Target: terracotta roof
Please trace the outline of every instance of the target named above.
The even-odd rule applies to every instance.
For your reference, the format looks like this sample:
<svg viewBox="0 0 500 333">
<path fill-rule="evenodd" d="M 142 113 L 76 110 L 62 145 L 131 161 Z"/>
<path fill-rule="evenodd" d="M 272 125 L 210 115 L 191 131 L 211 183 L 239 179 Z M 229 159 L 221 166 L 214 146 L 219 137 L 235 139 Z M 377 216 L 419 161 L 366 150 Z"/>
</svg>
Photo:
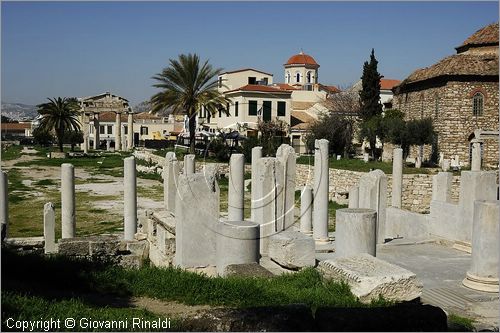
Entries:
<svg viewBox="0 0 500 333">
<path fill-rule="evenodd" d="M 381 79 L 380 82 L 380 89 L 383 90 L 390 90 L 395 86 L 402 82 L 400 80 L 388 79 Z"/>
<path fill-rule="evenodd" d="M 150 113 L 148 112 L 140 112 L 142 113 L 138 113 L 134 114 L 134 119 L 141 119 L 148 120 L 146 119 L 155 120 L 161 120 L 161 117 L 158 116 Z"/>
<path fill-rule="evenodd" d="M 462 45 L 456 48 L 457 52 L 462 52 L 472 47 L 494 45 L 499 45 L 499 26 L 498 22 L 484 27 L 477 31 L 464 41 Z"/>
<path fill-rule="evenodd" d="M 277 83 L 272 85 L 275 86 L 279 88 L 279 89 L 286 90 L 299 90 L 299 88 L 297 88 L 288 84 L 284 83 Z"/>
<path fill-rule="evenodd" d="M 338 88 L 338 87 L 330 85 L 327 85 L 319 84 L 320 87 L 325 90 L 328 90 L 328 92 L 333 93 L 338 93 L 342 91 Z"/>
<path fill-rule="evenodd" d="M 20 131 L 24 132 L 25 129 L 31 129 L 31 124 L 29 123 L 1 123 L 0 126 L 2 131 Z"/>
<path fill-rule="evenodd" d="M 305 54 L 301 52 L 301 53 L 294 55 L 288 59 L 288 60 L 285 65 L 290 65 L 301 64 L 319 66 L 312 56 Z"/>
<path fill-rule="evenodd" d="M 273 74 L 272 74 L 255 69 L 251 68 L 245 68 L 241 69 L 231 71 L 228 71 L 220 74 L 229 74 L 241 72 L 248 71 L 253 71 L 257 72 L 271 76 L 273 76 Z"/>
<path fill-rule="evenodd" d="M 98 118 L 99 116 L 99 122 L 115 122 L 116 120 L 116 113 L 114 112 L 100 112 Z M 125 122 L 127 122 L 128 118 L 128 116 L 124 113 L 122 113 L 120 118 L 122 123 Z"/>
<path fill-rule="evenodd" d="M 310 108 L 317 103 L 315 102 L 304 102 L 292 101 L 292 109 L 295 110 L 305 110 Z"/>
<path fill-rule="evenodd" d="M 497 55 L 480 55 L 458 54 L 447 57 L 429 67 L 416 70 L 397 86 L 395 88 L 404 86 L 408 84 L 443 76 L 472 76 L 499 76 L 499 60 Z"/>
<path fill-rule="evenodd" d="M 228 91 L 224 92 L 227 93 L 239 91 L 252 92 L 268 92 L 285 94 L 289 94 L 292 92 L 285 90 L 284 90 L 270 86 L 260 85 L 249 84 L 233 90 Z"/>
</svg>

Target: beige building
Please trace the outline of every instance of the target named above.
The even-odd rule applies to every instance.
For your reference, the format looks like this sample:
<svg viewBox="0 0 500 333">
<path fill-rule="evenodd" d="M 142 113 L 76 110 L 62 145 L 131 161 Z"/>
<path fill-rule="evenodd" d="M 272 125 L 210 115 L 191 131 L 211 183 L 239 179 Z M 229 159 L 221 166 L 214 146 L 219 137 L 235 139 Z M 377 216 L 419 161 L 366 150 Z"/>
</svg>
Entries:
<svg viewBox="0 0 500 333">
<path fill-rule="evenodd" d="M 393 89 L 395 94 L 393 103 L 393 107 L 403 111 L 408 119 L 418 119 L 426 117 L 431 117 L 438 135 L 438 150 L 445 159 L 458 159 L 459 165 L 469 165 L 471 157 L 471 139 L 481 139 L 483 161 L 486 166 L 498 167 L 499 89 L 499 60 L 498 56 L 499 38 L 499 24 L 495 23 L 481 29 L 465 40 L 463 44 L 456 48 L 456 54 L 445 58 L 433 65 L 415 71 Z M 428 159 L 431 152 L 430 146 L 424 148 L 424 158 Z M 409 153 L 414 157 L 417 152 L 416 147 Z"/>
</svg>

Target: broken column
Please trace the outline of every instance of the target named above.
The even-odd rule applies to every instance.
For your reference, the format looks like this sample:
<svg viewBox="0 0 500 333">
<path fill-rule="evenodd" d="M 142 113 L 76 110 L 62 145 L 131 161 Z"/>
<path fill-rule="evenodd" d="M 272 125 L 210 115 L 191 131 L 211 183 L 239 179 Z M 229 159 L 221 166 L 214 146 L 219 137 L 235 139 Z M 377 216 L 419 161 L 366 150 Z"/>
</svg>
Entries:
<svg viewBox="0 0 500 333">
<path fill-rule="evenodd" d="M 134 140 L 133 135 L 134 134 L 133 127 L 133 112 L 129 112 L 128 114 L 127 129 L 127 150 L 130 151 L 132 150 L 134 146 L 133 141 Z"/>
<path fill-rule="evenodd" d="M 472 141 L 471 139 L 472 147 L 472 152 L 471 171 L 480 171 L 481 169 L 481 141 L 477 139 L 473 139 Z"/>
<path fill-rule="evenodd" d="M 254 191 L 254 185 L 256 182 L 256 175 L 257 163 L 262 156 L 262 147 L 253 147 L 251 153 L 251 184 L 252 188 L 251 193 L 251 220 L 254 221 L 254 206 L 258 199 L 257 199 L 256 195 L 256 191 Z"/>
<path fill-rule="evenodd" d="M 99 149 L 100 145 L 100 132 L 99 115 L 98 113 L 94 113 L 93 116 L 94 132 L 94 136 L 93 149 L 95 150 Z"/>
<path fill-rule="evenodd" d="M 474 206 L 474 217 L 472 238 L 471 267 L 467 272 L 463 284 L 468 287 L 476 290 L 499 293 L 499 278 L 498 274 L 499 262 L 499 256 L 498 245 L 500 241 L 499 232 L 499 220 L 500 214 L 499 205 L 499 201 L 475 201 Z"/>
<path fill-rule="evenodd" d="M 225 268 L 229 265 L 234 264 L 247 264 L 259 262 L 259 225 L 253 222 L 240 220 L 242 221 L 221 221 L 216 226 L 216 258 L 217 274 L 224 275 Z"/>
<path fill-rule="evenodd" d="M 320 140 L 315 140 L 314 178 L 313 197 L 313 237 L 315 241 L 321 243 L 329 241 L 328 234 L 328 210 L 329 196 L 328 198 L 329 190 L 329 167 L 328 152 L 329 142 L 325 138 Z"/>
<path fill-rule="evenodd" d="M 268 249 L 269 237 L 273 234 L 283 230 L 283 216 L 282 205 L 277 204 L 283 201 L 283 183 L 283 168 L 280 161 L 274 158 L 260 158 L 256 163 L 255 174 L 255 182 L 252 186 L 252 191 L 255 191 L 256 200 L 253 206 L 254 215 L 254 221 L 260 225 L 260 250 L 261 254 L 268 254 Z"/>
<path fill-rule="evenodd" d="M 392 206 L 398 208 L 402 208 L 402 196 L 403 174 L 403 150 L 400 148 L 395 148 L 393 151 L 393 162 L 392 185 Z"/>
<path fill-rule="evenodd" d="M 131 156 L 124 159 L 124 240 L 134 240 L 134 237 L 137 231 L 137 199 L 136 176 L 136 164 L 134 156 Z"/>
<path fill-rule="evenodd" d="M 120 112 L 116 112 L 115 121 L 115 151 L 120 151 L 122 150 L 121 143 L 122 143 L 121 140 L 121 114 Z"/>
<path fill-rule="evenodd" d="M 359 206 L 359 187 L 357 186 L 353 186 L 349 189 L 348 208 L 358 208 Z"/>
<path fill-rule="evenodd" d="M 63 163 L 61 166 L 61 212 L 62 216 L 61 220 L 62 224 L 62 238 L 74 238 L 76 233 L 75 199 L 74 172 L 74 168 L 72 164 L 68 163 Z"/>
<path fill-rule="evenodd" d="M 316 262 L 315 257 L 315 241 L 310 237 L 296 231 L 287 230 L 270 236 L 269 249 L 268 248 L 269 257 L 271 260 L 277 263 L 281 266 L 290 269 L 299 269 L 305 267 L 314 267 Z"/>
<path fill-rule="evenodd" d="M 283 230 L 287 229 L 294 224 L 295 220 L 294 214 L 295 208 L 295 195 L 296 161 L 296 156 L 294 148 L 286 144 L 282 144 L 277 150 L 276 154 L 276 158 L 280 161 L 284 169 L 283 173 L 284 181 L 283 180 L 284 188 L 283 204 L 284 218 L 284 228 Z"/>
<path fill-rule="evenodd" d="M 459 219 L 457 222 L 457 240 L 470 243 L 472 238 L 472 227 L 474 211 L 474 201 L 479 200 L 487 200 L 489 201 L 497 199 L 497 193 L 496 172 L 492 171 L 461 171 L 459 202 L 458 204 L 459 214 Z"/>
<path fill-rule="evenodd" d="M 301 195 L 301 204 L 300 227 L 300 232 L 310 235 L 312 234 L 312 206 L 313 200 L 312 189 L 309 185 L 305 185 L 303 189 Z"/>
<path fill-rule="evenodd" d="M 175 209 L 176 227 L 176 237 L 175 242 L 176 246 L 175 261 L 175 265 L 185 268 L 188 267 L 204 267 L 209 265 L 216 266 L 216 229 L 219 222 L 219 196 L 220 192 L 215 175 L 208 171 L 204 173 L 198 173 L 187 175 L 183 174 L 179 176 L 177 186 L 178 195 L 176 197 Z"/>
<path fill-rule="evenodd" d="M 229 173 L 228 200 L 228 221 L 243 221 L 244 217 L 244 162 L 245 162 L 243 154 L 232 154 L 230 158 Z"/>
<path fill-rule="evenodd" d="M 432 185 L 432 200 L 437 201 L 447 202 L 451 202 L 451 191 L 452 179 L 453 175 L 449 172 L 440 172 L 432 177 L 433 182 Z"/>
<path fill-rule="evenodd" d="M 190 175 L 195 173 L 195 155 L 193 154 L 189 154 L 184 156 L 184 174 L 186 175 Z"/>
<path fill-rule="evenodd" d="M 387 200 L 387 178 L 383 171 L 377 169 L 362 176 L 359 183 L 359 208 L 365 208 L 374 209 L 377 213 L 377 244 L 382 244 L 385 240 L 385 224 Z"/>
<path fill-rule="evenodd" d="M 179 173 L 179 169 L 178 162 L 176 156 L 174 152 L 166 152 L 165 163 L 163 167 L 164 195 L 164 201 L 165 209 L 173 213 L 175 210 L 175 202 L 177 193 L 177 189 L 176 185 Z"/>
<path fill-rule="evenodd" d="M 0 221 L 2 229 L 2 238 L 4 233 L 6 239 L 8 236 L 8 225 L 9 221 L 8 206 L 8 177 L 6 171 L 1 171 L 0 174 Z"/>
<path fill-rule="evenodd" d="M 56 252 L 55 235 L 55 215 L 54 204 L 51 202 L 49 202 L 44 205 L 44 253 L 52 253 Z"/>
<path fill-rule="evenodd" d="M 83 146 L 83 151 L 86 155 L 88 153 L 89 145 L 89 118 L 88 114 L 84 113 L 83 112 L 82 119 L 83 125 L 82 123 L 83 131 L 83 141 L 84 139 Z"/>
<path fill-rule="evenodd" d="M 338 257 L 346 257 L 358 254 L 365 253 L 376 256 L 376 211 L 372 209 L 360 208 L 345 208 L 336 211 L 336 247 L 335 251 Z"/>
</svg>

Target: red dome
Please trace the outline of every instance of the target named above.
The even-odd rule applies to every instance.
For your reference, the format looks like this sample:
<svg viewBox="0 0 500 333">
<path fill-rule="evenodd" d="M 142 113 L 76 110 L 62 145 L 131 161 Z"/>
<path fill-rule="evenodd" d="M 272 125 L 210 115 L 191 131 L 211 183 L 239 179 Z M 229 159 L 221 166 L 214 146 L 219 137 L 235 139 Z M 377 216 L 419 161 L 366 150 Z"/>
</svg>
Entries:
<svg viewBox="0 0 500 333">
<path fill-rule="evenodd" d="M 289 58 L 285 65 L 289 65 L 302 64 L 310 65 L 319 66 L 312 56 L 303 53 L 299 53 Z"/>
</svg>

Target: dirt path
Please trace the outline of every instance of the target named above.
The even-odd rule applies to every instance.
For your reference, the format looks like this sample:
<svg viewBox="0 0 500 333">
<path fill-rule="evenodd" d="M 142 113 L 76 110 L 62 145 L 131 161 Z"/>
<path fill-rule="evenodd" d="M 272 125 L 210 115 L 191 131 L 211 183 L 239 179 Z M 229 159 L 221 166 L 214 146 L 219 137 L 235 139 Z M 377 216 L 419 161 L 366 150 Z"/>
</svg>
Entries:
<svg viewBox="0 0 500 333">
<path fill-rule="evenodd" d="M 164 301 L 150 298 L 146 297 L 135 297 L 131 299 L 130 304 L 134 307 L 143 308 L 149 311 L 157 314 L 175 317 L 190 317 L 195 315 L 203 311 L 211 310 L 217 308 L 222 308 L 220 307 L 215 307 L 207 305 L 193 305 L 193 306 L 180 303 L 173 301 Z"/>
</svg>

